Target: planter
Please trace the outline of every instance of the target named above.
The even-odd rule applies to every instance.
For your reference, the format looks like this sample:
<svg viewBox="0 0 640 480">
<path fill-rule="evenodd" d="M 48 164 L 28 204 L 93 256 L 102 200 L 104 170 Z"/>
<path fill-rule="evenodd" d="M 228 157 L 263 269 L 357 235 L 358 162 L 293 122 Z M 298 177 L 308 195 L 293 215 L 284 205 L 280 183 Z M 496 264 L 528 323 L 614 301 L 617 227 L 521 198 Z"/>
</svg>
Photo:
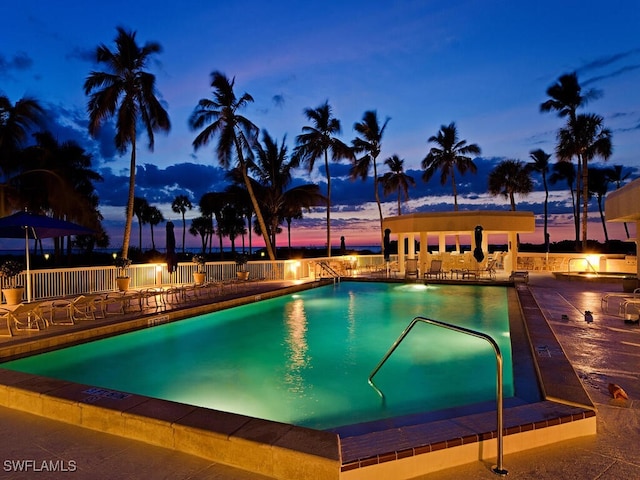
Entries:
<svg viewBox="0 0 640 480">
<path fill-rule="evenodd" d="M 17 287 L 13 288 L 2 289 L 3 294 L 7 305 L 16 305 L 21 303 L 24 291 L 24 287 Z"/>
<path fill-rule="evenodd" d="M 128 290 L 129 288 L 130 282 L 130 278 L 128 277 L 117 277 L 116 280 L 118 290 L 123 292 Z"/>
<path fill-rule="evenodd" d="M 623 284 L 623 291 L 629 293 L 633 292 L 635 290 L 634 289 L 638 288 L 638 279 L 635 277 L 628 276 L 630 277 L 625 277 L 624 276 L 622 286 Z"/>
<path fill-rule="evenodd" d="M 238 280 L 242 280 L 244 281 L 248 280 L 249 276 L 249 271 L 239 271 L 238 270 L 237 275 Z"/>
<path fill-rule="evenodd" d="M 200 285 L 204 283 L 205 279 L 206 273 L 202 272 L 195 272 L 193 273 L 194 281 L 197 285 Z"/>
</svg>

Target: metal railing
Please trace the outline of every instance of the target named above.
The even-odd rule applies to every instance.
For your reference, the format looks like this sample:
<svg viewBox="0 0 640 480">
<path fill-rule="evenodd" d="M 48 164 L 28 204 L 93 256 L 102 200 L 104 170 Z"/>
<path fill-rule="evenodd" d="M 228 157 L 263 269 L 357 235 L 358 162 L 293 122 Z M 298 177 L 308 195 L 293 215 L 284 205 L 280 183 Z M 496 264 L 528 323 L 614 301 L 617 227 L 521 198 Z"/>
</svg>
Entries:
<svg viewBox="0 0 640 480">
<path fill-rule="evenodd" d="M 591 263 L 588 258 L 584 257 L 579 257 L 577 258 L 573 258 L 569 259 L 568 264 L 568 272 L 571 273 L 571 263 L 574 261 L 584 261 L 587 267 L 591 269 L 592 270 L 594 274 L 598 275 L 599 272 L 595 268 Z"/>
<path fill-rule="evenodd" d="M 503 466 L 503 359 L 499 346 L 492 337 L 484 333 L 432 319 L 421 317 L 415 317 L 405 329 L 369 376 L 368 381 L 369 385 L 379 394 L 384 402 L 384 395 L 380 389 L 373 384 L 373 378 L 390 356 L 418 322 L 421 322 L 433 325 L 486 340 L 492 347 L 496 356 L 497 384 L 496 392 L 497 400 L 497 465 L 492 468 L 493 472 L 499 475 L 507 475 L 508 471 Z"/>
</svg>

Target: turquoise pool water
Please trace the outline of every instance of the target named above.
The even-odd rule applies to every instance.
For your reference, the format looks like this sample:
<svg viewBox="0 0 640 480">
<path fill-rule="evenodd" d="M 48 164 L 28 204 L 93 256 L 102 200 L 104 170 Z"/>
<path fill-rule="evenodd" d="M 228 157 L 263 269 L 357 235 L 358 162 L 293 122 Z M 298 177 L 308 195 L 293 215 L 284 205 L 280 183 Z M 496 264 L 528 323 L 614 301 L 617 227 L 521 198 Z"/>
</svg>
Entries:
<svg viewBox="0 0 640 480">
<path fill-rule="evenodd" d="M 493 287 L 343 282 L 337 286 L 324 287 L 176 322 L 5 363 L 1 367 L 112 389 L 320 429 L 463 405 L 495 399 L 495 356 L 487 341 L 419 323 L 375 377 L 376 384 L 385 394 L 385 403 L 367 383 L 367 377 L 409 322 L 418 315 L 479 330 L 492 336 L 499 344 L 505 360 L 504 375 L 505 398 L 514 395 L 506 288 Z"/>
</svg>

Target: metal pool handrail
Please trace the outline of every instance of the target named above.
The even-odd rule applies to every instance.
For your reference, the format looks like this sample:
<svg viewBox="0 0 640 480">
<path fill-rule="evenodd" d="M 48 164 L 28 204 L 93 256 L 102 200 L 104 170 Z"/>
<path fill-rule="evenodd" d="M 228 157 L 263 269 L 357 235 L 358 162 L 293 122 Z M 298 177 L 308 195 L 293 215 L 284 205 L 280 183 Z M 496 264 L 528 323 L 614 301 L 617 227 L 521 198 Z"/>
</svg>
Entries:
<svg viewBox="0 0 640 480">
<path fill-rule="evenodd" d="M 586 264 L 587 266 L 591 268 L 595 275 L 598 275 L 599 273 L 591 263 L 588 258 L 584 257 L 581 257 L 577 258 L 570 258 L 568 262 L 567 269 L 568 267 L 568 273 L 572 272 L 571 271 L 571 262 L 575 260 L 583 260 Z"/>
<path fill-rule="evenodd" d="M 381 390 L 376 387 L 372 379 L 390 356 L 418 322 L 430 324 L 486 340 L 493 347 L 496 358 L 497 378 L 497 387 L 496 391 L 497 401 L 497 465 L 492 468 L 493 472 L 502 476 L 507 475 L 508 471 L 503 466 L 503 358 L 499 346 L 492 337 L 482 332 L 477 331 L 440 321 L 418 316 L 413 319 L 394 343 L 389 350 L 368 377 L 368 383 L 381 397 L 384 401 L 384 395 Z"/>
</svg>

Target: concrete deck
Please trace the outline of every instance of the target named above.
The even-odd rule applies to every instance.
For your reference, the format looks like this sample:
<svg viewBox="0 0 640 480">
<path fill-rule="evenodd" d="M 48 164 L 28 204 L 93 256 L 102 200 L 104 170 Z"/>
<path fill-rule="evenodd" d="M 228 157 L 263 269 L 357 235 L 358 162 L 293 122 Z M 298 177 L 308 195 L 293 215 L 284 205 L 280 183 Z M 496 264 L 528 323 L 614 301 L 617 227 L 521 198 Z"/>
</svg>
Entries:
<svg viewBox="0 0 640 480">
<path fill-rule="evenodd" d="M 640 394 L 639 370 L 640 360 L 640 328 L 624 324 L 621 318 L 600 313 L 600 299 L 603 293 L 616 290 L 616 285 L 559 281 L 546 274 L 531 274 L 530 289 L 597 409 L 598 435 L 504 456 L 504 465 L 514 478 L 578 478 L 583 479 L 640 478 L 640 462 L 637 455 L 637 447 L 640 434 L 637 399 Z M 263 479 L 267 477 L 231 468 L 205 459 L 86 429 L 5 408 L 0 408 L 0 431 L 4 439 L 0 446 L 2 478 L 63 478 L 66 474 L 77 478 L 106 478 Z M 495 478 L 489 462 L 476 462 L 464 466 L 416 478 L 422 479 Z M 606 389 L 609 382 L 620 384 L 629 395 L 630 401 L 613 400 Z M 39 468 L 38 474 L 32 465 L 28 473 L 18 471 L 20 460 L 30 460 Z M 583 316 L 585 309 L 594 312 L 594 323 L 586 324 Z M 42 471 L 56 466 L 57 472 Z"/>
</svg>

